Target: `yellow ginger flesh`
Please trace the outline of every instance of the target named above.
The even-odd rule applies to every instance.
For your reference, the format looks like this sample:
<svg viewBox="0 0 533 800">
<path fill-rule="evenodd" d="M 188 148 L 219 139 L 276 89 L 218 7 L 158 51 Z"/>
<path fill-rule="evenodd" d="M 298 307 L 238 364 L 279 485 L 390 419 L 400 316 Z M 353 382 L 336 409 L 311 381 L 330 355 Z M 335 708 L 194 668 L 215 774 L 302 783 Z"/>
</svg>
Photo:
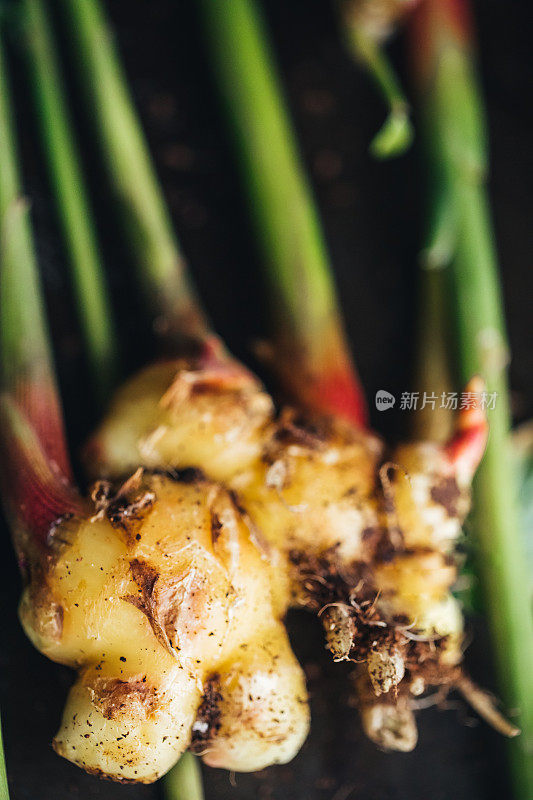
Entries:
<svg viewBox="0 0 533 800">
<path fill-rule="evenodd" d="M 55 551 L 46 574 L 46 584 L 29 585 L 22 599 L 21 616 L 26 632 L 42 653 L 79 671 L 53 745 L 59 753 L 88 770 L 122 780 L 151 782 L 166 772 L 196 737 L 198 743 L 211 742 L 204 758 L 210 764 L 244 772 L 291 759 L 306 737 L 309 721 L 304 676 L 293 654 L 281 619 L 288 605 L 288 587 L 271 579 L 276 565 L 253 540 L 230 495 L 222 487 L 205 480 L 188 484 L 158 475 L 143 475 L 139 471 L 109 503 L 101 485 L 96 492 L 97 504 L 92 517 L 65 521 L 55 532 Z M 210 692 L 218 698 L 213 708 L 201 708 Z"/>
<path fill-rule="evenodd" d="M 63 521 L 53 533 L 54 550 L 49 565 L 25 590 L 20 613 L 27 633 L 42 653 L 79 670 L 54 744 L 58 752 L 86 769 L 122 780 L 152 781 L 165 772 L 190 745 L 211 765 L 245 771 L 292 759 L 308 733 L 308 713 L 304 678 L 290 647 L 282 620 L 290 605 L 304 605 L 320 614 L 333 657 L 359 662 L 357 683 L 364 729 L 381 746 L 404 750 L 414 747 L 417 732 L 408 698 L 449 679 L 461 660 L 462 616 L 450 590 L 456 575 L 452 554 L 469 501 L 468 480 L 458 480 L 444 447 L 415 443 L 387 454 L 378 437 L 332 419 L 308 420 L 288 410 L 275 419 L 271 400 L 253 377 L 196 367 L 194 363 L 168 363 L 147 367 L 120 390 L 85 453 L 93 477 L 127 481 L 118 489 L 100 480 L 93 493 L 93 505 L 86 518 Z"/>
<path fill-rule="evenodd" d="M 411 573 L 403 583 L 411 581 L 419 563 L 428 590 L 398 591 L 394 600 L 389 597 L 386 562 L 376 573 L 383 607 L 392 613 L 403 613 L 421 625 L 427 598 L 449 604 L 448 589 L 455 577 L 454 568 L 448 564 L 444 591 L 438 575 L 440 561 L 451 554 L 469 505 L 469 486 L 458 483 L 442 447 L 428 443 L 417 443 L 399 447 L 385 463 L 384 446 L 377 437 L 334 420 L 301 420 L 289 410 L 274 420 L 272 403 L 257 382 L 251 379 L 235 387 L 205 376 L 205 370 L 169 364 L 148 367 L 136 376 L 119 392 L 102 424 L 87 449 L 88 467 L 98 476 L 123 477 L 134 464 L 175 470 L 193 466 L 236 491 L 254 526 L 269 543 L 287 556 L 300 553 L 303 557 L 330 557 L 339 568 L 371 560 L 376 539 L 390 542 L 410 555 Z M 427 551 L 435 554 L 429 569 L 423 566 L 427 561 Z M 400 561 L 395 567 L 400 580 Z M 190 433 L 201 430 L 201 437 Z"/>
</svg>

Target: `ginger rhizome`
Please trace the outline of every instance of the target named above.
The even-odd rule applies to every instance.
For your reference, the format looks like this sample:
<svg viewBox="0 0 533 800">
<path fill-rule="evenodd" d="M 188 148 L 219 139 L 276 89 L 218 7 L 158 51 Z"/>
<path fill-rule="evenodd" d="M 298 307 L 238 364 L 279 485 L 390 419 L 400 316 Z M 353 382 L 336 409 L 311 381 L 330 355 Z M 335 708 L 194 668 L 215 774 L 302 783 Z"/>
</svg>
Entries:
<svg viewBox="0 0 533 800">
<path fill-rule="evenodd" d="M 307 735 L 309 720 L 304 676 L 291 649 L 282 619 L 289 602 L 288 582 L 276 577 L 277 564 L 254 539 L 231 494 L 221 486 L 193 473 L 175 477 L 139 470 L 113 495 L 108 483 L 96 483 L 87 516 L 69 518 L 55 529 L 46 573 L 24 591 L 20 613 L 25 630 L 39 650 L 55 660 L 78 669 L 54 743 L 57 752 L 91 772 L 123 780 L 151 781 L 165 773 L 191 743 L 209 764 L 243 772 L 292 758 Z"/>
<path fill-rule="evenodd" d="M 97 479 L 85 511 L 59 521 L 49 536 L 50 552 L 26 590 L 20 610 L 25 629 L 36 646 L 51 658 L 79 669 L 55 742 L 56 751 L 88 770 L 123 780 L 151 781 L 165 772 L 188 746 L 200 753 L 208 764 L 244 771 L 291 759 L 308 733 L 308 713 L 304 678 L 289 645 L 282 619 L 290 606 L 306 607 L 320 616 L 333 658 L 356 663 L 355 683 L 364 730 L 382 748 L 411 750 L 418 738 L 411 701 L 431 686 L 466 687 L 461 668 L 463 632 L 461 609 L 450 591 L 457 574 L 454 549 L 469 502 L 469 485 L 487 436 L 483 412 L 471 408 L 460 413 L 456 436 L 447 446 L 416 442 L 388 452 L 377 436 L 331 417 L 305 417 L 290 408 L 275 416 L 272 402 L 258 381 L 241 367 L 208 351 L 201 357 L 149 366 L 119 390 L 103 423 L 87 445 L 87 465 Z"/>
</svg>

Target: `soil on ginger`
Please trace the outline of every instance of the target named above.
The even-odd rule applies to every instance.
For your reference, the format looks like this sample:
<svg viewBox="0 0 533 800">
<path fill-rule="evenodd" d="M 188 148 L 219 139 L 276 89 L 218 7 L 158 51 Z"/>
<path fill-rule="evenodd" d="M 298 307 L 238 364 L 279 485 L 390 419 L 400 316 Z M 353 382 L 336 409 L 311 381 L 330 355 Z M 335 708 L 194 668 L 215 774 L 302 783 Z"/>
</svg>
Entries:
<svg viewBox="0 0 533 800">
<path fill-rule="evenodd" d="M 416 152 L 388 164 L 373 163 L 366 155 L 367 144 L 382 119 L 382 107 L 367 79 L 355 69 L 341 48 L 331 5 L 324 0 L 266 0 L 268 17 L 273 29 L 304 150 L 325 223 L 351 338 L 369 398 L 381 387 L 397 394 L 409 388 L 413 325 L 413 285 L 422 218 Z M 208 76 L 192 2 L 109 0 L 108 7 L 118 27 L 119 40 L 180 236 L 213 320 L 236 354 L 251 363 L 250 342 L 265 334 L 257 260 L 218 107 Z M 449 697 L 446 711 L 431 709 L 419 716 L 420 742 L 412 754 L 382 754 L 362 735 L 356 710 L 350 706 L 349 664 L 333 664 L 324 646 L 321 624 L 303 612 L 290 614 L 289 628 L 296 653 L 308 676 L 313 721 L 311 734 L 298 757 L 288 765 L 234 778 L 221 770 L 204 770 L 207 799 L 234 800 L 356 800 L 449 800 L 452 785 L 454 800 L 492 800 L 506 795 L 502 739 L 474 717 L 459 698 Z M 532 154 L 533 114 L 526 89 L 533 79 L 525 1 L 516 5 L 511 16 L 503 5 L 492 0 L 478 5 L 484 73 L 492 138 L 492 191 L 514 357 L 512 372 L 516 414 L 521 420 L 533 416 L 533 349 L 528 305 L 533 291 L 533 277 L 528 260 L 529 219 L 533 216 L 533 195 L 525 196 L 524 174 L 533 172 Z M 50 745 L 72 674 L 39 655 L 24 637 L 15 613 L 20 584 L 7 532 L 4 528 L 1 591 L 4 636 L 0 675 L 0 705 L 13 800 L 88 798 L 100 800 L 154 800 L 161 796 L 158 786 L 118 786 L 90 777 L 54 754 Z M 36 147 L 29 142 L 31 113 L 23 101 L 20 105 L 29 192 L 32 198 L 72 445 L 79 445 L 97 417 L 89 392 L 79 390 L 87 381 L 78 332 L 70 309 L 63 252 Z M 87 126 L 78 107 L 79 134 L 88 152 L 89 169 L 108 264 L 113 265 L 112 286 L 124 348 L 122 366 L 125 374 L 149 359 L 153 344 L 116 226 Z M 486 655 L 489 647 L 481 620 L 472 620 L 473 642 L 467 654 L 467 667 L 480 683 L 493 686 Z M 406 422 L 402 412 L 373 413 L 373 424 L 388 438 L 399 437 Z"/>
</svg>

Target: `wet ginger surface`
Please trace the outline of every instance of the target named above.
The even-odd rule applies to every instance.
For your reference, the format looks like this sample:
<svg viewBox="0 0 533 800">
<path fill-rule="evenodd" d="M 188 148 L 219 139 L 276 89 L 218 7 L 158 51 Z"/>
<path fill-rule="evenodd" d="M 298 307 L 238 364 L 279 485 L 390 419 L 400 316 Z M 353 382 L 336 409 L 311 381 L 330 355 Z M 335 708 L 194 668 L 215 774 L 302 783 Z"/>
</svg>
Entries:
<svg viewBox="0 0 533 800">
<path fill-rule="evenodd" d="M 89 770 L 123 780 L 152 781 L 168 770 L 192 741 L 211 765 L 247 771 L 292 758 L 309 730 L 305 679 L 290 647 L 282 619 L 289 602 L 288 586 L 271 578 L 276 565 L 254 542 L 229 492 L 205 479 L 190 482 L 140 471 L 110 499 L 103 483 L 94 487 L 94 514 L 85 520 L 70 519 L 55 531 L 55 550 L 46 575 L 46 587 L 30 584 L 22 600 L 21 615 L 25 630 L 38 648 L 51 658 L 79 669 L 78 679 L 71 690 L 54 744 L 57 752 Z M 203 702 L 207 693 L 217 699 L 207 711 Z"/>
<path fill-rule="evenodd" d="M 289 409 L 275 417 L 272 402 L 257 381 L 244 370 L 182 362 L 151 365 L 122 388 L 86 450 L 87 465 L 96 480 L 86 515 L 63 520 L 51 534 L 52 552 L 44 574 L 28 584 L 20 612 L 28 636 L 45 655 L 78 670 L 54 744 L 57 752 L 88 770 L 118 779 L 150 782 L 166 772 L 189 746 L 210 765 L 246 772 L 292 759 L 306 737 L 309 721 L 304 677 L 290 646 L 282 619 L 290 606 L 303 606 L 320 616 L 333 658 L 355 663 L 354 681 L 364 730 L 383 748 L 409 751 L 418 739 L 411 701 L 431 686 L 450 685 L 458 679 L 462 654 L 462 613 L 450 590 L 456 578 L 454 549 L 469 502 L 469 471 L 459 470 L 446 447 L 420 442 L 388 451 L 375 435 L 329 418 L 308 419 Z"/>
</svg>

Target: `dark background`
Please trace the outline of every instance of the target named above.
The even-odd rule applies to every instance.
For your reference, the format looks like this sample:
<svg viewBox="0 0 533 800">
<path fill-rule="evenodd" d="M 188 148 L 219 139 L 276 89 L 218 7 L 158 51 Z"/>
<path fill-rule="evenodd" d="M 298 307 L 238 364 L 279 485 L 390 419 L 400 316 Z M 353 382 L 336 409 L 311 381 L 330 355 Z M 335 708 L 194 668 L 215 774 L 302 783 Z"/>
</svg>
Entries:
<svg viewBox="0 0 533 800">
<path fill-rule="evenodd" d="M 344 52 L 329 0 L 267 0 L 265 6 L 300 139 L 321 211 L 353 348 L 369 399 L 379 387 L 398 393 L 409 388 L 413 346 L 416 265 L 423 221 L 422 186 L 417 147 L 398 160 L 378 164 L 367 155 L 367 147 L 385 112 L 369 81 Z M 107 4 L 117 30 L 120 47 L 182 244 L 215 325 L 237 355 L 252 363 L 250 344 L 267 331 L 262 300 L 260 270 L 220 110 L 205 61 L 193 0 L 112 0 Z M 292 764 L 232 779 L 225 771 L 204 769 L 207 798 L 332 800 L 489 800 L 508 796 L 502 741 L 452 698 L 446 710 L 430 709 L 419 714 L 420 744 L 412 755 L 384 755 L 363 737 L 349 695 L 348 666 L 334 665 L 324 652 L 321 630 L 311 618 L 295 614 L 289 619 L 295 650 L 308 675 L 313 717 L 312 734 Z M 531 29 L 532 16 L 527 3 L 484 0 L 476 5 L 483 82 L 487 101 L 492 159 L 490 186 L 513 356 L 511 378 L 516 421 L 533 416 L 533 376 L 531 235 L 533 214 L 533 137 Z M 137 800 L 161 797 L 159 787 L 124 787 L 91 778 L 55 755 L 50 747 L 72 674 L 39 655 L 26 640 L 15 617 L 20 582 L 5 528 L 1 540 L 1 595 L 3 647 L 0 652 L 0 700 L 12 800 L 64 800 L 77 797 Z M 24 161 L 26 190 L 31 197 L 71 444 L 74 453 L 98 415 L 87 381 L 86 366 L 71 302 L 64 255 L 38 145 L 23 67 L 15 46 L 11 56 Z M 69 88 L 82 143 L 123 342 L 121 368 L 124 375 L 153 356 L 153 342 L 120 235 L 83 108 L 73 83 Z M 470 620 L 474 640 L 467 654 L 467 664 L 477 681 L 493 686 L 483 619 Z M 401 437 L 405 419 L 393 412 L 374 412 L 373 425 L 389 437 Z M 392 53 L 402 65 L 402 42 L 392 44 Z"/>
</svg>

